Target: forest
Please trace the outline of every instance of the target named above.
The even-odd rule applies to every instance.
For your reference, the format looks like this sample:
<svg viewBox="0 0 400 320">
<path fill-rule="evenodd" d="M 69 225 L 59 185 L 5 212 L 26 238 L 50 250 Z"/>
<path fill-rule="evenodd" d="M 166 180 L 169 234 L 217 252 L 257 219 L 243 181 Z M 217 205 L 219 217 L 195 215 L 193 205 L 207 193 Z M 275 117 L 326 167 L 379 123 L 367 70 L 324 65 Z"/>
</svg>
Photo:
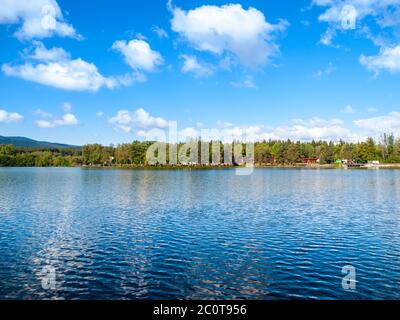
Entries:
<svg viewBox="0 0 400 320">
<path fill-rule="evenodd" d="M 336 143 L 332 142 L 320 141 L 303 142 L 287 140 L 281 141 L 270 140 L 254 143 L 254 160 L 256 165 L 288 166 L 303 163 L 305 158 L 320 158 L 320 164 L 331 164 L 343 159 L 349 160 L 359 163 L 378 160 L 382 163 L 400 163 L 400 138 L 396 139 L 393 134 L 384 134 L 379 141 L 369 138 L 365 142 L 351 143 L 341 141 Z M 99 144 L 84 145 L 80 148 L 70 149 L 54 149 L 18 148 L 11 145 L 0 145 L 0 166 L 5 167 L 69 167 L 80 166 L 133 167 L 148 167 L 146 152 L 153 142 L 147 142 L 133 141 L 132 143 L 113 146 L 103 146 Z M 224 163 L 224 145 L 219 141 L 221 152 L 221 163 Z M 184 145 L 178 144 L 177 151 Z M 167 151 L 172 145 L 167 144 Z"/>
</svg>

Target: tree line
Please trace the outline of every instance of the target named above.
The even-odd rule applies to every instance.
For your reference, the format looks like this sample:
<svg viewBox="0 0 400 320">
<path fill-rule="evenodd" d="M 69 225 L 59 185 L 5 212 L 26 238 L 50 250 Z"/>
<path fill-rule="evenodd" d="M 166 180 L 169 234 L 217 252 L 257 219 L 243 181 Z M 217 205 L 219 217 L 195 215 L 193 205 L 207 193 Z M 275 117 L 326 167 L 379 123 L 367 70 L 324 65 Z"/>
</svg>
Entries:
<svg viewBox="0 0 400 320">
<path fill-rule="evenodd" d="M 384 134 L 379 141 L 369 138 L 365 142 L 351 143 L 343 141 L 337 142 L 315 141 L 305 142 L 286 140 L 273 140 L 258 142 L 254 144 L 254 162 L 259 165 L 292 165 L 304 162 L 305 158 L 319 158 L 321 164 L 331 164 L 339 160 L 345 159 L 360 163 L 377 160 L 383 163 L 400 163 L 400 139 L 395 139 L 394 134 Z M 0 166 L 7 167 L 53 167 L 92 166 L 112 166 L 143 167 L 148 165 L 146 154 L 153 142 L 147 142 L 133 141 L 133 143 L 107 146 L 96 144 L 85 145 L 81 148 L 69 149 L 48 149 L 18 148 L 11 145 L 0 145 Z M 167 159 L 169 155 L 169 149 L 173 146 L 179 150 L 184 144 L 174 145 L 166 144 Z M 219 142 L 221 153 L 221 163 L 224 163 L 224 145 Z M 247 145 L 243 144 L 243 156 Z M 201 147 L 197 151 L 201 154 Z M 210 163 L 212 161 L 210 152 Z"/>
</svg>

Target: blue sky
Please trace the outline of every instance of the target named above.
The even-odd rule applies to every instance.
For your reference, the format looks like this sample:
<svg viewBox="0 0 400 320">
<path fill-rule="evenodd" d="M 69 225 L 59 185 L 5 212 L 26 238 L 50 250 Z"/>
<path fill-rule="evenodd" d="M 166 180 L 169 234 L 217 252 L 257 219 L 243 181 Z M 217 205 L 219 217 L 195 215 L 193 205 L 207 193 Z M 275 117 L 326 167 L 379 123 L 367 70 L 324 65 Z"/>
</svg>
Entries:
<svg viewBox="0 0 400 320">
<path fill-rule="evenodd" d="M 247 132 L 256 138 L 361 140 L 368 136 L 377 137 L 385 131 L 400 135 L 399 85 L 400 75 L 400 0 L 379 1 L 339 0 L 301 0 L 227 1 L 157 0 L 146 1 L 106 0 L 96 1 L 48 0 L 14 1 L 0 0 L 0 136 L 19 136 L 75 144 L 95 143 L 114 144 L 145 138 L 154 129 L 166 130 L 169 121 L 176 121 L 183 136 L 196 136 L 204 128 L 222 129 L 236 137 Z"/>
</svg>

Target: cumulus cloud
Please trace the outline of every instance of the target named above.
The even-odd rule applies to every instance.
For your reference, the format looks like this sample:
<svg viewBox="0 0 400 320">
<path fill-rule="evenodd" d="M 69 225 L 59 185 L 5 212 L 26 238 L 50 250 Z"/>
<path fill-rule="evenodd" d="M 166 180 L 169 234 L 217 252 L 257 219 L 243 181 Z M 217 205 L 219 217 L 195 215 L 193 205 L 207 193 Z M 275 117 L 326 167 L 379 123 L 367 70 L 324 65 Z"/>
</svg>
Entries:
<svg viewBox="0 0 400 320">
<path fill-rule="evenodd" d="M 183 65 L 181 71 L 184 73 L 192 73 L 198 78 L 211 76 L 214 72 L 213 68 L 210 66 L 206 64 L 202 63 L 199 62 L 196 56 L 184 55 L 180 55 L 183 60 Z"/>
<path fill-rule="evenodd" d="M 354 122 L 356 126 L 363 130 L 368 134 L 379 135 L 383 133 L 393 133 L 399 136 L 400 132 L 400 112 L 392 112 L 385 116 L 374 117 L 372 118 L 361 119 Z"/>
<path fill-rule="evenodd" d="M 173 15 L 171 22 L 171 26 L 173 31 L 178 33 L 196 49 L 200 51 L 209 52 L 220 56 L 225 54 L 235 56 L 244 66 L 252 68 L 258 68 L 263 66 L 268 62 L 271 57 L 279 51 L 277 43 L 274 40 L 276 33 L 285 30 L 289 24 L 282 19 L 278 24 L 272 24 L 266 21 L 264 14 L 260 11 L 251 7 L 246 10 L 239 4 L 229 4 L 221 6 L 206 5 L 187 11 L 177 7 L 170 5 L 170 9 Z"/>
<path fill-rule="evenodd" d="M 155 129 L 165 129 L 168 125 L 168 121 L 160 117 L 154 117 L 150 115 L 147 111 L 141 108 L 131 112 L 127 110 L 122 110 L 118 111 L 116 115 L 109 119 L 109 123 L 115 126 L 115 128 L 119 129 L 129 134 L 134 129 L 148 130 Z"/>
<path fill-rule="evenodd" d="M 347 140 L 348 141 L 358 141 L 364 139 L 364 137 L 350 131 L 350 129 L 346 128 L 343 121 L 339 119 L 323 119 L 316 117 L 307 120 L 301 119 L 294 119 L 287 124 L 275 127 L 269 127 L 262 125 L 235 125 L 231 123 L 222 121 L 218 121 L 214 127 L 210 128 L 203 127 L 199 128 L 191 127 L 187 127 L 177 131 L 177 135 L 178 141 L 183 141 L 200 138 L 205 141 L 216 140 L 221 140 L 225 142 L 231 142 L 235 140 L 246 141 L 259 141 L 272 139 L 281 140 L 291 139 L 295 141 L 299 140 L 304 141 L 320 140 L 333 141 Z M 116 119 L 110 122 L 117 123 L 123 127 L 121 129 L 127 132 L 133 132 L 133 116 L 126 112 L 117 115 Z M 148 125 L 137 132 L 138 136 L 145 139 L 153 135 L 152 129 L 167 129 L 167 123 L 164 119 L 163 126 Z"/>
<path fill-rule="evenodd" d="M 381 71 L 385 70 L 391 73 L 400 73 L 400 45 L 394 46 L 396 47 L 381 48 L 379 54 L 375 56 L 369 56 L 361 55 L 360 62 L 364 67 L 378 75 Z"/>
<path fill-rule="evenodd" d="M 6 64 L 2 65 L 2 71 L 8 76 L 13 76 L 26 80 L 61 89 L 75 91 L 97 91 L 103 87 L 110 89 L 118 87 L 122 85 L 127 85 L 131 83 L 131 79 L 127 76 L 119 77 L 105 77 L 99 72 L 95 64 L 87 62 L 80 58 L 75 59 L 71 59 L 69 54 L 63 48 L 58 48 L 46 49 L 42 43 L 36 41 L 34 52 L 30 54 L 24 53 L 27 60 L 24 65 L 18 65 Z"/>
<path fill-rule="evenodd" d="M 65 113 L 61 119 L 59 119 L 50 121 L 48 120 L 40 120 L 36 121 L 36 126 L 42 129 L 54 128 L 64 126 L 71 126 L 76 125 L 78 124 L 78 120 L 74 114 L 70 113 Z"/>
<path fill-rule="evenodd" d="M 116 41 L 113 45 L 112 48 L 122 54 L 124 58 L 126 63 L 135 71 L 142 72 L 142 71 L 151 72 L 155 71 L 158 66 L 162 65 L 164 61 L 160 53 L 151 49 L 149 43 L 142 39 L 136 39 L 128 42 L 123 40 Z"/>
<path fill-rule="evenodd" d="M 21 122 L 24 118 L 23 116 L 17 113 L 13 112 L 9 112 L 5 110 L 0 109 L 0 123 L 14 123 Z"/>
<path fill-rule="evenodd" d="M 47 49 L 42 42 L 38 41 L 33 41 L 34 46 L 33 48 L 25 49 L 23 55 L 25 58 L 34 60 L 43 61 L 55 61 L 66 60 L 70 58 L 70 54 L 63 49 L 64 48 L 54 47 L 50 49 Z"/>
<path fill-rule="evenodd" d="M 36 110 L 36 114 L 43 118 L 37 121 L 36 122 L 36 126 L 39 128 L 46 129 L 59 127 L 66 126 L 71 126 L 79 124 L 78 120 L 74 114 L 72 114 L 72 106 L 70 103 L 66 102 L 63 105 L 63 109 L 64 113 L 63 117 L 56 119 L 55 120 L 53 114 L 47 112 L 41 109 Z"/>
<path fill-rule="evenodd" d="M 0 24 L 14 24 L 20 26 L 15 35 L 20 39 L 45 38 L 50 37 L 55 35 L 63 37 L 71 37 L 78 38 L 80 37 L 72 25 L 66 22 L 57 1 L 53 0 L 0 0 Z"/>
</svg>

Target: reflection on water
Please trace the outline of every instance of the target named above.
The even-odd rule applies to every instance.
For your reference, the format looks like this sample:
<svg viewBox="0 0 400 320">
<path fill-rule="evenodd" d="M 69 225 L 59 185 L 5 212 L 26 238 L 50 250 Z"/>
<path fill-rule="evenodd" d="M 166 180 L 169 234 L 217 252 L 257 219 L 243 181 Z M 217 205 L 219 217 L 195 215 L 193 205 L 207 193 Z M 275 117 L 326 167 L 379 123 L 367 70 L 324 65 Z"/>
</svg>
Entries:
<svg viewBox="0 0 400 320">
<path fill-rule="evenodd" d="M 273 299 L 281 298 L 366 299 L 400 298 L 400 171 L 373 170 L 369 171 L 281 170 L 256 170 L 252 176 L 235 176 L 234 170 L 196 171 L 146 171 L 59 169 L 0 169 L 0 299 L 151 299 L 186 298 L 190 299 L 231 298 Z M 346 264 L 357 268 L 357 290 L 347 293 L 342 287 L 342 268 Z M 56 290 L 47 290 L 42 287 L 43 270 L 49 267 L 56 269 Z"/>
</svg>

